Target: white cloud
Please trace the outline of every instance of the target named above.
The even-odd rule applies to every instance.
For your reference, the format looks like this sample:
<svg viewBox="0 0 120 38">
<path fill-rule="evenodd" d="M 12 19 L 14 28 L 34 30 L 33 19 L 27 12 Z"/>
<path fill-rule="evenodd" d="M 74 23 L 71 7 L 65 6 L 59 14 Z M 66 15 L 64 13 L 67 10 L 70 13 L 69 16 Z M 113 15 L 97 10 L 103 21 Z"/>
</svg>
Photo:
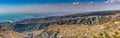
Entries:
<svg viewBox="0 0 120 38">
<path fill-rule="evenodd" d="M 73 2 L 74 5 L 79 5 L 81 3 L 79 2 Z"/>
<path fill-rule="evenodd" d="M 34 4 L 32 5 L 2 5 L 4 6 L 0 5 L 0 14 L 3 13 L 39 13 L 43 12 L 41 13 L 46 12 L 68 12 L 66 13 L 73 12 L 81 12 L 94 11 L 107 10 L 116 10 L 120 8 L 119 6 L 120 6 L 120 5 L 111 5 L 98 4 L 90 5 L 86 4 L 76 5 L 71 4 L 59 5 L 43 5 L 35 4 L 37 5 Z"/>
<path fill-rule="evenodd" d="M 90 2 L 87 4 L 91 5 L 95 3 L 94 2 Z"/>
<path fill-rule="evenodd" d="M 120 0 L 108 0 L 105 2 L 112 3 L 116 3 L 120 2 Z"/>
</svg>

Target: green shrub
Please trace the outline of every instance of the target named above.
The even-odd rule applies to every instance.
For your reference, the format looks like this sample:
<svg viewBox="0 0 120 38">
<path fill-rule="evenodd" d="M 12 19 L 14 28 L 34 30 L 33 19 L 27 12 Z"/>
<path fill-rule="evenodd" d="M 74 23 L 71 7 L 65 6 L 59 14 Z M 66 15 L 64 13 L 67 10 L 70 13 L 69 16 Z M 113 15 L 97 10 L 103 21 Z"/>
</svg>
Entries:
<svg viewBox="0 0 120 38">
<path fill-rule="evenodd" d="M 105 36 L 105 38 L 109 38 L 111 37 L 107 34 L 109 33 L 104 32 Z"/>
</svg>

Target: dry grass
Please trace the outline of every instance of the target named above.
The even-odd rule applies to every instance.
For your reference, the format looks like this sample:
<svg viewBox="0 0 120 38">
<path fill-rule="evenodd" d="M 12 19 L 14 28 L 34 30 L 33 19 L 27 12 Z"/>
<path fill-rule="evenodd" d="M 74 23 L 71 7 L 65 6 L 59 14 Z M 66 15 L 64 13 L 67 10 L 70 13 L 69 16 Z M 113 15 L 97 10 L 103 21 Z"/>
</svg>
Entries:
<svg viewBox="0 0 120 38">
<path fill-rule="evenodd" d="M 19 33 L 7 30 L 3 29 L 0 29 L 1 33 L 0 31 L 0 38 L 26 38 L 26 36 Z"/>
<path fill-rule="evenodd" d="M 60 35 L 61 35 L 65 38 L 120 38 L 120 20 L 112 20 L 110 21 L 100 25 L 95 25 L 91 26 L 87 25 L 73 24 L 74 25 L 70 24 L 72 25 L 55 25 L 57 24 L 53 25 L 52 25 L 48 27 L 45 29 L 44 29 L 37 31 L 31 32 L 32 33 L 33 33 L 34 36 L 36 36 L 40 34 L 45 30 L 47 31 L 54 32 L 59 31 Z M 29 35 L 30 33 L 30 32 L 28 32 Z"/>
<path fill-rule="evenodd" d="M 73 25 L 52 25 L 46 28 L 47 30 L 45 31 L 50 31 L 54 32 L 59 31 L 60 35 L 61 35 L 66 38 L 120 38 L 119 35 L 120 37 L 120 25 L 119 27 L 120 23 L 120 20 L 115 20 L 113 21 L 107 22 L 103 24 L 99 25 L 90 26 L 86 25 L 75 24 Z"/>
</svg>

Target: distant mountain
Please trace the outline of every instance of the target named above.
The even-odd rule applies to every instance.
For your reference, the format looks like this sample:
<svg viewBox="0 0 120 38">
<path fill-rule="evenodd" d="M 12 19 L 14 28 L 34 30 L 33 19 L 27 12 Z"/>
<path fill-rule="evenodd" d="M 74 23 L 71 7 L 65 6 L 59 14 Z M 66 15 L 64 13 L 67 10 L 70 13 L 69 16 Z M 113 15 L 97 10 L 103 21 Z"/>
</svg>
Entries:
<svg viewBox="0 0 120 38">
<path fill-rule="evenodd" d="M 73 14 L 66 15 L 60 16 L 53 16 L 41 18 L 37 18 L 25 19 L 19 21 L 11 22 L 13 23 L 9 22 L 6 22 L 0 23 L 1 28 L 15 31 L 21 33 L 26 34 L 35 38 L 41 38 L 39 37 L 44 38 L 59 38 L 72 37 L 70 38 L 75 37 L 83 37 L 83 35 L 90 37 L 87 35 L 90 35 L 91 32 L 94 36 L 94 33 L 97 34 L 101 32 L 102 34 L 106 32 L 107 31 L 115 29 L 119 27 L 120 23 L 120 11 L 118 10 L 111 11 L 113 10 L 110 11 L 102 11 L 92 12 L 88 12 Z M 72 32 L 74 31 L 76 30 L 76 32 Z M 117 25 L 118 27 L 116 27 Z M 66 33 L 68 34 L 65 34 Z"/>
<path fill-rule="evenodd" d="M 49 12 L 51 13 L 17 13 L 5 14 L 0 14 L 0 22 L 11 21 L 18 21 L 22 19 L 26 19 L 35 18 L 40 18 L 52 16 L 59 16 L 67 14 L 72 14 L 70 13 L 59 12 L 57 13 L 53 13 Z"/>
</svg>

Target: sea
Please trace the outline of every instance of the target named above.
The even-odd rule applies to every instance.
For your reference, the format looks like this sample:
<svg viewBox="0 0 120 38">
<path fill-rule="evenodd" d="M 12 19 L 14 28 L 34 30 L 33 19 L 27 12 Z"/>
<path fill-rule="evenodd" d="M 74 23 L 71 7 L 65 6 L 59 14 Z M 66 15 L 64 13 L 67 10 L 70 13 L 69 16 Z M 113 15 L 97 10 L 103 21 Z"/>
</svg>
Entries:
<svg viewBox="0 0 120 38">
<path fill-rule="evenodd" d="M 0 22 L 13 21 L 19 21 L 25 19 L 38 18 L 43 18 L 51 16 L 60 16 L 68 14 L 73 14 L 71 13 L 65 13 L 61 12 L 63 13 L 59 12 L 61 13 L 17 13 L 5 14 L 0 14 Z"/>
</svg>

